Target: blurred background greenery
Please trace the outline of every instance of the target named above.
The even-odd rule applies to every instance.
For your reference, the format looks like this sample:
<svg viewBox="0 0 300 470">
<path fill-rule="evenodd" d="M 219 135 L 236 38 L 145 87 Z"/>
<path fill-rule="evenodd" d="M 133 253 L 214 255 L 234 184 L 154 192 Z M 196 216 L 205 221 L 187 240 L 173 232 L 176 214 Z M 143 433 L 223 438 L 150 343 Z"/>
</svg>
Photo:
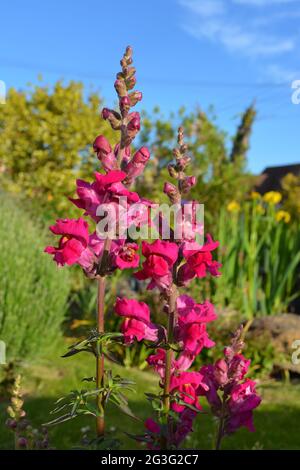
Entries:
<svg viewBox="0 0 300 470">
<path fill-rule="evenodd" d="M 102 132 L 113 144 L 116 137 L 98 115 L 102 100 L 97 94 L 85 95 L 82 84 L 57 82 L 53 88 L 41 84 L 22 91 L 10 89 L 5 106 L 0 107 L 0 253 L 0 338 L 7 343 L 7 366 L 1 368 L 1 398 L 4 408 L 16 370 L 36 377 L 26 381 L 30 409 L 33 417 L 47 418 L 45 409 L 58 390 L 61 394 L 68 390 L 70 381 L 78 381 L 78 372 L 51 359 L 50 376 L 38 379 L 41 359 L 46 361 L 62 354 L 66 343 L 78 338 L 95 324 L 96 285 L 84 278 L 78 268 L 59 270 L 42 251 L 49 238 L 46 227 L 57 217 L 79 216 L 81 212 L 69 203 L 68 197 L 74 195 L 75 179 L 79 177 L 90 179 L 99 165 L 92 148 L 94 137 Z M 167 201 L 162 191 L 164 181 L 169 179 L 165 166 L 172 158 L 172 149 L 175 145 L 177 125 L 183 125 L 192 158 L 190 173 L 197 176 L 197 184 L 193 190 L 193 197 L 205 205 L 205 228 L 220 242 L 217 257 L 223 266 L 221 278 L 197 281 L 187 290 L 199 301 L 209 299 L 216 305 L 218 320 L 211 325 L 211 335 L 218 346 L 203 353 L 196 364 L 215 359 L 237 325 L 244 322 L 247 342 L 246 354 L 252 359 L 252 373 L 266 389 L 266 406 L 261 413 L 263 423 L 269 404 L 278 425 L 287 411 L 276 394 L 280 392 L 290 399 L 291 417 L 295 399 L 300 396 L 299 386 L 290 384 L 297 382 L 300 368 L 291 362 L 293 340 L 300 339 L 299 275 L 300 255 L 300 177 L 292 173 L 286 174 L 280 183 L 280 190 L 259 193 L 258 178 L 247 170 L 247 156 L 256 115 L 255 105 L 251 105 L 245 110 L 241 110 L 240 122 L 234 135 L 229 136 L 217 126 L 213 108 L 187 113 L 184 107 L 166 118 L 156 107 L 151 114 L 143 113 L 143 122 L 138 144 L 150 146 L 152 156 L 144 174 L 138 181 L 135 190 L 157 202 Z M 106 293 L 106 329 L 114 332 L 121 323 L 112 310 L 116 295 L 140 296 L 142 287 L 132 280 L 131 271 L 113 275 Z M 146 357 L 150 352 L 142 344 L 133 347 L 116 349 L 115 355 L 123 366 L 134 368 L 138 383 L 156 381 L 147 369 Z M 153 317 L 162 321 L 158 296 L 147 294 Z M 278 444 L 288 448 L 296 447 L 295 440 L 277 435 Z M 275 446 L 262 432 L 257 445 L 264 447 Z M 64 448 L 75 444 L 70 427 L 65 426 L 70 435 L 62 443 Z M 9 440 L 6 436 L 0 447 L 7 448 Z M 235 449 L 245 446 L 237 437 Z M 282 381 L 280 387 L 274 383 L 274 379 Z M 42 391 L 40 401 L 37 393 L 40 387 Z M 56 446 L 60 447 L 58 436 Z M 36 379 L 40 384 L 35 388 Z"/>
</svg>

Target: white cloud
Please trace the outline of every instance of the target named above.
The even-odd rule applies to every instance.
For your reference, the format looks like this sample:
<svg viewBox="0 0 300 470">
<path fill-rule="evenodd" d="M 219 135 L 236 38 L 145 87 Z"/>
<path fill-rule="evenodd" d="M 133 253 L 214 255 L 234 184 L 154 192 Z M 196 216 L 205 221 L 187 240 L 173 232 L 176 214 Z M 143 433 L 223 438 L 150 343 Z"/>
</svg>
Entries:
<svg viewBox="0 0 300 470">
<path fill-rule="evenodd" d="M 294 80 L 298 78 L 300 78 L 300 69 L 297 73 L 297 71 L 286 68 L 277 64 L 268 64 L 264 69 L 264 74 L 267 78 L 272 79 L 272 81 L 279 84 L 286 83 L 290 83 Z"/>
<path fill-rule="evenodd" d="M 298 2 L 299 4 L 299 0 L 232 0 L 233 2 L 234 3 L 242 5 L 256 6 L 261 7 L 279 5 L 283 5 L 285 4 Z"/>
<path fill-rule="evenodd" d="M 272 34 L 263 27 L 258 24 L 250 17 L 238 16 L 235 11 L 231 11 L 227 3 L 225 8 L 225 2 L 221 0 L 179 0 L 180 4 L 185 7 L 188 13 L 187 21 L 182 26 L 188 33 L 199 39 L 205 38 L 213 42 L 220 43 L 229 51 L 238 52 L 245 55 L 254 57 L 279 55 L 293 50 L 296 46 L 294 38 L 286 35 Z M 292 0 L 233 0 L 236 3 L 255 4 L 269 3 L 294 1 Z"/>
<path fill-rule="evenodd" d="M 201 16 L 206 17 L 214 16 L 222 14 L 225 12 L 225 5 L 223 1 L 224 0 L 179 0 L 179 2 L 182 6 L 187 8 L 192 11 L 192 12 Z"/>
</svg>

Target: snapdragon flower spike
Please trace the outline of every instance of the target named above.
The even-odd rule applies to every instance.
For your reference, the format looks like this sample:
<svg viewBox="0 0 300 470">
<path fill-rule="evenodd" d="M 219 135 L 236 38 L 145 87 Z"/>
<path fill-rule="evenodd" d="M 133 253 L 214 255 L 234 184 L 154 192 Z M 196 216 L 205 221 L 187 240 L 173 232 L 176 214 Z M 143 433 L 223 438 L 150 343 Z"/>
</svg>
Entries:
<svg viewBox="0 0 300 470">
<path fill-rule="evenodd" d="M 254 431 L 253 418 L 253 410 L 260 404 L 261 400 L 255 389 L 256 383 L 245 377 L 250 365 L 250 360 L 247 360 L 237 349 L 242 343 L 236 334 L 230 347 L 224 349 L 224 358 L 218 359 L 214 365 L 203 366 L 200 371 L 203 375 L 203 382 L 207 385 L 207 389 L 203 390 L 200 385 L 198 392 L 201 395 L 205 395 L 211 407 L 212 413 L 220 419 L 224 423 L 221 429 L 222 437 L 235 431 L 243 426 L 252 432 Z M 239 330 L 239 335 L 241 334 L 241 330 Z"/>
<path fill-rule="evenodd" d="M 125 318 L 121 328 L 124 338 L 125 344 L 131 344 L 135 339 L 138 341 L 144 340 L 157 341 L 158 337 L 158 327 L 150 322 L 150 309 L 144 302 L 140 302 L 134 299 L 118 298 L 115 305 L 115 312 L 120 316 Z"/>
<path fill-rule="evenodd" d="M 136 83 L 135 73 L 135 69 L 132 65 L 132 48 L 128 45 L 121 61 L 122 71 L 117 74 L 116 80 L 114 85 L 119 99 L 119 103 L 120 113 L 110 109 L 106 108 L 103 109 L 102 114 L 103 119 L 108 120 L 111 126 L 115 130 L 121 130 L 121 137 L 120 144 L 118 148 L 117 159 L 119 167 L 123 168 L 128 162 L 128 158 L 123 159 L 124 150 L 130 146 L 140 129 L 140 116 L 138 112 L 130 112 L 130 109 L 138 103 L 142 98 L 142 93 L 137 91 L 131 91 L 134 87 Z"/>
</svg>

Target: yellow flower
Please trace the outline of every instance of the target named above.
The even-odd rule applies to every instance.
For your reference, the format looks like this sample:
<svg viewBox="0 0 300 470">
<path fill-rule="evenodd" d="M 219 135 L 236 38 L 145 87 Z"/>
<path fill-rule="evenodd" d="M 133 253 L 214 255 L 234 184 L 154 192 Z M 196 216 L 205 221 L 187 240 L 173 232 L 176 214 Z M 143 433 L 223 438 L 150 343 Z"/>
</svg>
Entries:
<svg viewBox="0 0 300 470">
<path fill-rule="evenodd" d="M 265 212 L 265 211 L 264 207 L 260 204 L 259 204 L 255 206 L 255 211 L 259 214 L 263 215 Z"/>
<path fill-rule="evenodd" d="M 282 197 L 281 193 L 275 191 L 271 191 L 266 193 L 265 193 L 263 197 L 263 200 L 267 203 L 275 205 L 279 203 L 281 201 Z"/>
<path fill-rule="evenodd" d="M 289 223 L 291 219 L 291 216 L 287 211 L 281 210 L 276 213 L 276 222 L 277 220 L 279 222 L 283 220 L 285 223 Z"/>
<path fill-rule="evenodd" d="M 240 205 L 239 203 L 235 201 L 231 201 L 227 206 L 227 210 L 230 212 L 239 212 L 240 210 Z"/>
<path fill-rule="evenodd" d="M 254 201 L 255 200 L 261 199 L 261 197 L 260 193 L 256 192 L 257 191 L 252 191 L 251 193 L 251 197 Z"/>
<path fill-rule="evenodd" d="M 53 195 L 50 193 L 47 194 L 47 199 L 49 202 L 53 200 Z"/>
</svg>

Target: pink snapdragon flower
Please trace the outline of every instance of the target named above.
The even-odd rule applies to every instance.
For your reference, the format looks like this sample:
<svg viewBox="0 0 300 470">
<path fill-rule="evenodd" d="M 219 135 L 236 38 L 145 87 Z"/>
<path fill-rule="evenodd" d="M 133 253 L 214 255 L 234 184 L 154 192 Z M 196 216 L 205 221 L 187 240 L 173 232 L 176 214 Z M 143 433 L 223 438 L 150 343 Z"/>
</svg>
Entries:
<svg viewBox="0 0 300 470">
<path fill-rule="evenodd" d="M 172 280 L 172 268 L 178 257 L 178 246 L 174 243 L 166 241 L 156 240 L 154 243 L 150 244 L 146 242 L 142 242 L 142 253 L 146 259 L 143 263 L 143 269 L 135 274 L 135 277 L 139 280 L 152 279 L 147 289 L 152 289 L 157 286 L 161 290 L 167 289 L 171 286 Z"/>
<path fill-rule="evenodd" d="M 177 308 L 179 319 L 185 323 L 208 323 L 216 320 L 217 316 L 215 312 L 214 307 L 208 300 L 203 303 L 196 303 L 193 298 L 187 295 L 183 294 L 177 298 Z"/>
<path fill-rule="evenodd" d="M 144 339 L 151 341 L 157 341 L 158 337 L 158 328 L 150 320 L 150 309 L 144 302 L 140 302 L 134 299 L 118 298 L 115 305 L 115 311 L 119 316 L 126 317 L 121 327 L 121 330 L 124 335 L 125 344 L 130 344 L 135 340 L 140 341 Z"/>
<path fill-rule="evenodd" d="M 81 180 L 77 180 L 77 191 L 78 199 L 70 198 L 70 201 L 74 203 L 78 207 L 85 210 L 84 215 L 92 216 L 91 217 L 98 222 L 99 218 L 96 213 L 98 208 L 101 204 L 108 204 L 114 202 L 117 210 L 120 201 L 120 197 L 126 198 L 126 209 L 130 203 L 134 203 L 139 201 L 139 197 L 137 193 L 129 191 L 121 182 L 126 178 L 126 173 L 119 170 L 112 170 L 105 174 L 95 173 L 96 182 L 90 183 Z"/>
<path fill-rule="evenodd" d="M 134 268 L 138 267 L 139 263 L 139 256 L 137 252 L 139 248 L 139 246 L 135 243 L 131 243 L 127 242 L 129 243 L 124 243 L 124 244 L 115 254 L 114 260 L 114 264 L 121 270 L 130 268 Z"/>
<path fill-rule="evenodd" d="M 193 422 L 196 416 L 197 416 L 197 412 L 187 408 L 185 408 L 183 412 L 181 412 L 178 418 L 172 427 L 169 431 L 168 438 L 169 445 L 173 446 L 177 448 L 183 441 L 187 435 L 193 431 Z M 147 431 L 144 437 L 146 440 L 148 449 L 153 450 L 161 450 L 161 441 L 163 433 L 163 428 L 156 422 L 153 419 L 149 418 L 145 422 L 145 427 Z"/>
<path fill-rule="evenodd" d="M 146 429 L 146 433 L 145 434 L 142 438 L 142 440 L 146 440 L 147 446 L 148 449 L 153 450 L 160 450 L 161 446 L 161 436 L 162 432 L 161 430 L 161 426 L 157 423 L 151 418 L 147 418 L 144 424 Z"/>
<path fill-rule="evenodd" d="M 170 393 L 179 393 L 180 399 L 185 403 L 191 405 L 200 411 L 202 408 L 199 403 L 197 390 L 200 386 L 204 390 L 208 390 L 208 386 L 203 382 L 203 375 L 198 372 L 190 372 L 186 372 L 174 373 L 171 375 L 170 388 Z M 173 400 L 171 404 L 171 409 L 179 413 L 185 410 L 184 404 L 180 404 Z"/>
<path fill-rule="evenodd" d="M 117 268 L 122 270 L 126 269 L 135 268 L 139 265 L 139 256 L 137 252 L 139 248 L 137 244 L 135 243 L 126 242 L 126 240 L 122 238 L 112 239 L 108 259 L 108 263 L 110 270 Z M 105 242 L 105 238 L 99 238 L 96 231 L 89 236 L 89 246 L 98 259 L 101 257 L 103 252 Z"/>
<path fill-rule="evenodd" d="M 160 376 L 162 380 L 164 379 L 165 371 L 166 352 L 165 349 L 157 348 L 155 353 L 150 355 L 147 359 L 148 364 L 153 367 L 154 371 Z M 171 373 L 177 372 L 181 372 L 185 371 L 190 367 L 196 357 L 186 352 L 184 352 L 179 355 L 178 359 L 173 359 L 171 365 Z"/>
<path fill-rule="evenodd" d="M 213 306 L 210 302 L 206 301 L 202 304 L 198 304 L 190 297 L 186 295 L 182 295 L 177 298 L 178 325 L 175 329 L 175 337 L 182 345 L 185 353 L 187 353 L 195 357 L 201 352 L 204 347 L 209 348 L 213 347 L 216 344 L 210 339 L 206 330 L 206 323 L 210 322 L 216 319 L 216 315 Z"/>
<path fill-rule="evenodd" d="M 96 180 L 98 184 L 98 188 L 99 192 L 108 193 L 111 197 L 116 196 L 122 196 L 127 198 L 130 203 L 138 202 L 140 198 L 137 193 L 129 191 L 121 182 L 126 178 L 126 173 L 121 171 L 112 171 L 104 175 L 96 172 L 95 174 Z"/>
<path fill-rule="evenodd" d="M 253 409 L 259 406 L 261 399 L 257 394 L 255 388 L 256 382 L 249 379 L 246 379 L 243 383 L 237 384 L 232 388 L 228 404 L 229 418 L 226 424 L 225 432 L 229 434 L 233 433 L 239 428 L 243 426 L 247 428 L 250 432 L 254 432 L 255 430 L 253 423 Z"/>
<path fill-rule="evenodd" d="M 193 432 L 193 422 L 197 415 L 197 412 L 188 408 L 185 408 L 180 414 L 179 422 L 177 424 L 173 433 L 171 437 L 171 443 L 175 445 L 177 449 L 182 442 L 183 442 L 187 435 Z"/>
<path fill-rule="evenodd" d="M 186 261 L 184 265 L 180 267 L 178 274 L 178 280 L 181 285 L 185 285 L 192 279 L 196 277 L 198 278 L 202 278 L 206 276 L 208 271 L 212 276 L 219 276 L 220 272 L 218 271 L 221 266 L 221 264 L 214 260 L 211 252 L 215 250 L 219 245 L 218 241 L 214 242 L 209 234 L 207 237 L 207 242 L 201 247 L 197 242 L 186 242 L 183 244 L 182 251 L 183 256 Z"/>
<path fill-rule="evenodd" d="M 61 236 L 58 247 L 47 246 L 44 251 L 52 255 L 54 260 L 59 266 L 78 264 L 85 268 L 90 267 L 94 257 L 93 253 L 88 246 L 89 242 L 88 223 L 81 218 L 76 220 L 72 219 L 58 219 L 55 225 L 50 226 L 50 230 L 56 235 L 60 235 Z"/>
<path fill-rule="evenodd" d="M 76 182 L 77 189 L 76 190 L 78 197 L 77 199 L 73 198 L 68 198 L 77 208 L 84 209 L 84 215 L 89 215 L 95 220 L 97 220 L 96 213 L 98 206 L 102 203 L 103 199 L 103 194 L 98 192 L 96 182 L 90 183 L 80 179 L 77 179 Z"/>
</svg>

